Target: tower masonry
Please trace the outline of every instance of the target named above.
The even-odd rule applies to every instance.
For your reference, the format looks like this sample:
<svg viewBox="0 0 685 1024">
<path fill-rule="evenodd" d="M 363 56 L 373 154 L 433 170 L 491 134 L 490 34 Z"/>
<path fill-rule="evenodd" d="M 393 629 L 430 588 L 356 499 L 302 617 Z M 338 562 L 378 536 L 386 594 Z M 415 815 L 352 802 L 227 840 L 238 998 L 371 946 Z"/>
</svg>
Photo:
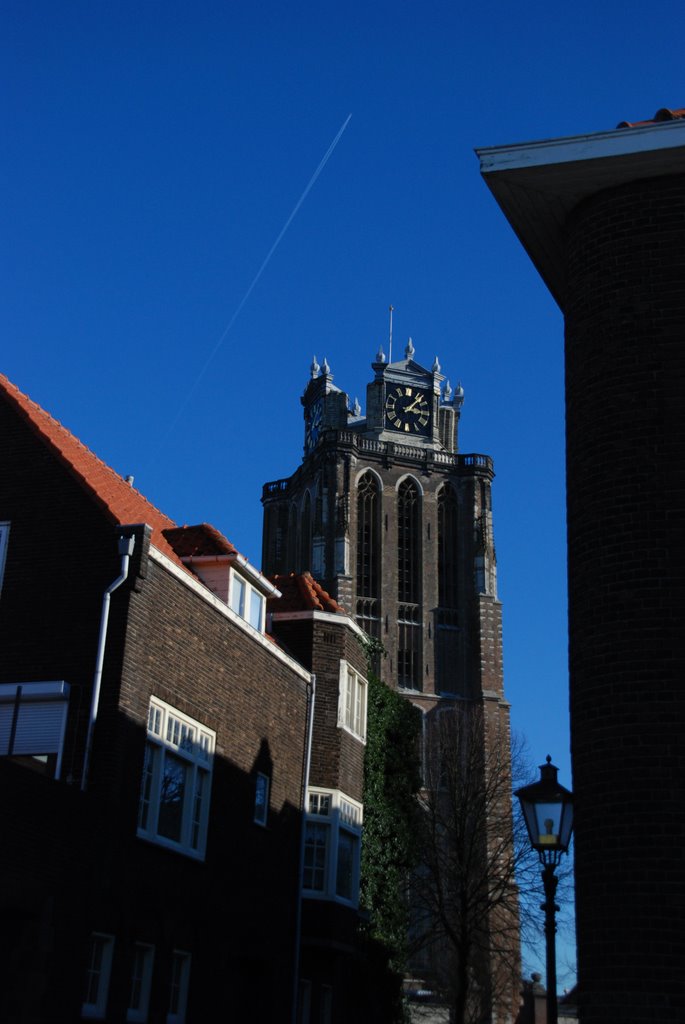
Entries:
<svg viewBox="0 0 685 1024">
<path fill-rule="evenodd" d="M 500 605 L 497 596 L 496 565 L 491 507 L 492 459 L 482 454 L 460 454 L 458 447 L 458 426 L 465 394 L 460 384 L 454 390 L 442 373 L 437 357 L 429 370 L 418 363 L 410 338 L 403 359 L 388 363 L 381 348 L 372 364 L 373 378 L 367 386 L 366 411 L 335 385 L 329 363 L 312 362 L 309 381 L 301 399 L 304 415 L 304 453 L 301 465 L 290 477 L 267 483 L 263 491 L 264 516 L 263 565 L 266 574 L 310 571 L 339 603 L 351 612 L 364 631 L 381 642 L 387 654 L 379 668 L 386 682 L 406 694 L 425 711 L 441 698 L 503 700 Z"/>
</svg>

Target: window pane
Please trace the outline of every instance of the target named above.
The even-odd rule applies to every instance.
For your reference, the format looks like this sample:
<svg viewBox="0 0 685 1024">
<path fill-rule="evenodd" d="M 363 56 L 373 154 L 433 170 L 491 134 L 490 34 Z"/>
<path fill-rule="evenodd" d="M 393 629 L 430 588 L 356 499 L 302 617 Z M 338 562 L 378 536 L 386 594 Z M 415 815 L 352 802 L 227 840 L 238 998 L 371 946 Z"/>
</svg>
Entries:
<svg viewBox="0 0 685 1024">
<path fill-rule="evenodd" d="M 190 954 L 179 951 L 174 951 L 172 965 L 170 989 L 169 1010 L 167 1017 L 167 1024 L 181 1024 L 185 1021 L 190 967 Z"/>
<path fill-rule="evenodd" d="M 82 1009 L 81 1014 L 86 1017 L 104 1017 L 107 1004 L 111 964 L 114 941 L 113 937 L 96 933 L 91 936 L 88 952 Z"/>
<path fill-rule="evenodd" d="M 105 940 L 99 936 L 93 936 L 91 940 L 88 965 L 86 975 L 84 998 L 84 1003 L 93 1005 L 97 1004 L 101 973 L 104 944 Z"/>
<path fill-rule="evenodd" d="M 150 743 L 146 744 L 145 752 L 139 811 L 139 827 L 146 830 L 148 826 L 152 786 L 154 761 L 156 750 Z"/>
<path fill-rule="evenodd" d="M 304 888 L 314 891 L 324 891 L 325 885 L 326 851 L 329 831 L 326 825 L 308 822 L 306 828 L 304 879 Z"/>
<path fill-rule="evenodd" d="M 203 802 L 207 788 L 207 773 L 201 769 L 197 769 L 195 775 L 195 790 L 193 804 L 193 811 L 191 837 L 191 845 L 194 850 L 198 848 L 200 839 L 202 818 L 202 810 Z"/>
<path fill-rule="evenodd" d="M 231 606 L 234 611 L 241 616 L 244 616 L 246 583 L 234 574 L 232 584 Z"/>
<path fill-rule="evenodd" d="M 268 812 L 269 778 L 264 773 L 258 773 L 255 786 L 255 800 L 254 821 L 259 824 L 266 824 Z"/>
<path fill-rule="evenodd" d="M 355 875 L 355 865 L 357 845 L 357 837 L 342 829 L 339 834 L 336 885 L 336 891 L 339 896 L 352 900 L 355 894 L 353 890 Z"/>
<path fill-rule="evenodd" d="M 165 750 L 159 802 L 158 829 L 159 835 L 177 841 L 181 841 L 182 829 L 183 808 L 185 793 L 187 766 L 182 760 Z"/>
<path fill-rule="evenodd" d="M 252 589 L 250 596 L 250 610 L 249 621 L 252 626 L 257 629 L 261 629 L 261 624 L 263 597 Z"/>
</svg>

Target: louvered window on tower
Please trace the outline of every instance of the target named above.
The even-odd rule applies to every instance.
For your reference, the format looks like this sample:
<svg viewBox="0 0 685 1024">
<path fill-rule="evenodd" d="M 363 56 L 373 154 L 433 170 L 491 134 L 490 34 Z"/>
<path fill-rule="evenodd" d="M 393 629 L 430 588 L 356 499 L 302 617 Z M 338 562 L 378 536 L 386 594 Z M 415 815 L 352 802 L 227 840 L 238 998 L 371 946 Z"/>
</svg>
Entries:
<svg viewBox="0 0 685 1024">
<path fill-rule="evenodd" d="M 408 479 L 400 484 L 398 491 L 398 600 L 402 603 L 419 604 L 419 500 L 418 487 Z"/>
<path fill-rule="evenodd" d="M 56 779 L 60 777 L 64 739 L 68 708 L 69 686 L 63 681 L 0 684 L 0 756 L 6 756 L 32 769 Z"/>
<path fill-rule="evenodd" d="M 356 618 L 361 628 L 371 637 L 380 638 L 380 503 L 378 482 L 372 473 L 367 472 L 361 477 L 357 490 L 357 572 L 356 585 L 357 589 Z"/>
<path fill-rule="evenodd" d="M 439 604 L 436 615 L 436 684 L 441 692 L 457 692 L 459 688 L 454 669 L 459 663 L 458 567 L 458 508 L 456 491 L 447 483 L 438 493 L 438 586 Z"/>
<path fill-rule="evenodd" d="M 312 512 L 310 491 L 307 491 L 303 499 L 300 532 L 300 555 L 297 571 L 302 572 L 311 571 L 312 565 Z"/>
<path fill-rule="evenodd" d="M 458 541 L 457 495 L 451 485 L 447 484 L 441 488 L 438 497 L 438 559 L 439 605 L 441 612 L 457 610 L 458 605 L 457 585 L 458 581 L 458 565 L 457 561 Z M 446 623 L 452 624 L 450 615 L 444 617 Z"/>
<path fill-rule="evenodd" d="M 419 607 L 415 605 L 398 605 L 398 663 L 397 667 L 399 687 L 410 689 L 421 689 L 421 625 L 419 619 Z"/>
<path fill-rule="evenodd" d="M 398 489 L 398 634 L 397 665 L 398 687 L 417 690 L 422 689 L 421 656 L 421 636 L 420 579 L 419 575 L 420 559 L 420 500 L 417 485 L 409 480 L 403 480 Z"/>
</svg>

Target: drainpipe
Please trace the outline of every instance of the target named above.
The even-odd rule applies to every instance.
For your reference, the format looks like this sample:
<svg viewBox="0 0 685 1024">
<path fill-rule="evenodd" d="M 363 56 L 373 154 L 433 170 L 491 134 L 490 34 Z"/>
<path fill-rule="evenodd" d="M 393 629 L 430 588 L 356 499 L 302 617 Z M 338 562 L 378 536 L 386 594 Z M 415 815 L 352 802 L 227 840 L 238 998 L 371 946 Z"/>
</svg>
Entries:
<svg viewBox="0 0 685 1024">
<path fill-rule="evenodd" d="M 96 663 L 84 760 L 81 784 L 81 790 L 86 791 L 92 751 L 93 734 L 98 712 L 101 683 L 106 642 L 111 595 L 128 577 L 130 559 L 135 545 L 135 536 L 127 536 L 121 535 L 118 540 L 118 550 L 121 557 L 121 571 L 119 577 L 104 591 Z"/>
<path fill-rule="evenodd" d="M 307 797 L 310 773 L 316 688 L 316 675 L 312 673 L 309 688 L 308 717 L 303 783 L 302 802 L 302 823 L 299 862 L 297 905 L 295 935 L 295 954 L 291 1024 L 296 1024 L 297 1016 L 301 959 L 301 938 L 304 864 L 306 833 Z"/>
</svg>

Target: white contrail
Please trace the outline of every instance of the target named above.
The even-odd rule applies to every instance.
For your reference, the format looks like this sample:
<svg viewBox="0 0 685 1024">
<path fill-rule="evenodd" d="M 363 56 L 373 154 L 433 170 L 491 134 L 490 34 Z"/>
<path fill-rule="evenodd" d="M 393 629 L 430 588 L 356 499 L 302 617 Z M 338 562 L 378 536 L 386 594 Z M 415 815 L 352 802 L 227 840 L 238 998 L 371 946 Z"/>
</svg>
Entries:
<svg viewBox="0 0 685 1024">
<path fill-rule="evenodd" d="M 237 318 L 270 261 L 274 253 L 301 206 L 320 175 L 347 127 L 352 115 L 349 114 L 329 146 L 262 263 L 256 274 L 221 335 L 207 358 L 169 427 L 166 436 L 172 431 L 186 407 L 232 327 Z"/>
</svg>

